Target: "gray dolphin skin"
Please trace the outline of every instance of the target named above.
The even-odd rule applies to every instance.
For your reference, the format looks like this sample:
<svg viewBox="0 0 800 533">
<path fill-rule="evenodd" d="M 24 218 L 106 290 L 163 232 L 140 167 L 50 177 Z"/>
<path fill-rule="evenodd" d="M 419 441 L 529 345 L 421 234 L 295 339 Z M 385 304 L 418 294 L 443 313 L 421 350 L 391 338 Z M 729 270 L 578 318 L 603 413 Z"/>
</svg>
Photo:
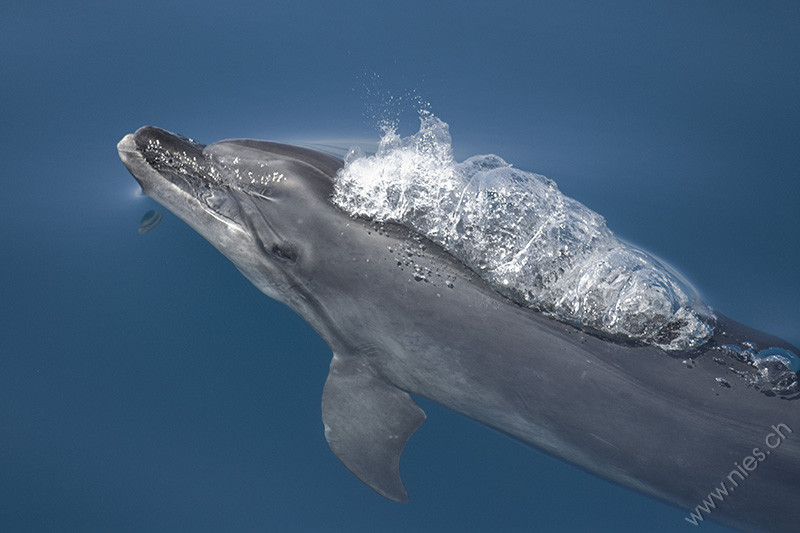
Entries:
<svg viewBox="0 0 800 533">
<path fill-rule="evenodd" d="M 325 436 L 335 454 L 351 472 L 379 494 L 396 501 L 408 500 L 398 470 L 404 444 L 426 418 L 410 394 L 421 395 L 602 477 L 670 503 L 687 512 L 687 521 L 715 520 L 747 531 L 799 531 L 800 527 L 800 409 L 796 367 L 781 354 L 800 352 L 788 343 L 717 314 L 713 337 L 692 352 L 667 352 L 656 346 L 603 338 L 514 303 L 488 286 L 482 279 L 433 242 L 401 225 L 353 218 L 330 202 L 336 173 L 344 165 L 340 159 L 312 149 L 265 141 L 225 140 L 207 146 L 148 125 L 118 142 L 119 156 L 146 193 L 191 226 L 233 262 L 259 290 L 291 307 L 313 326 L 334 352 L 321 399 Z M 792 371 L 772 375 L 767 361 Z M 415 275 L 415 266 L 429 273 L 424 279 Z"/>
</svg>

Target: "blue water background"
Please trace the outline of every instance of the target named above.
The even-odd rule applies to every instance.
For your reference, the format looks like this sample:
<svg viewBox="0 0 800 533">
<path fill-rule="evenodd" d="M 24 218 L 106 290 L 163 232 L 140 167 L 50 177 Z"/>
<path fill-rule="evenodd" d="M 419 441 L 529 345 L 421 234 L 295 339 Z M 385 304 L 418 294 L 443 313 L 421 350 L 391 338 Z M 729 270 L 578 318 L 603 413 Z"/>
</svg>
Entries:
<svg viewBox="0 0 800 533">
<path fill-rule="evenodd" d="M 255 290 L 222 255 L 170 213 L 146 236 L 136 233 L 140 217 L 157 204 L 136 194 L 137 186 L 117 157 L 115 144 L 124 134 L 151 123 L 207 143 L 230 136 L 279 140 L 372 139 L 382 107 L 400 118 L 401 133 L 417 131 L 412 96 L 420 96 L 450 126 L 457 158 L 494 152 L 516 166 L 554 178 L 563 191 L 605 216 L 613 231 L 674 264 L 717 311 L 800 345 L 800 184 L 800 5 L 795 2 L 684 1 L 666 2 L 154 2 L 18 2 L 4 6 L 0 21 L 0 171 L 4 192 L 0 271 L 0 531 L 693 531 L 679 510 L 591 476 L 422 399 L 428 419 L 408 444 L 400 467 L 412 502 L 401 506 L 379 497 L 349 474 L 327 447 L 320 418 L 320 397 L 331 353 L 301 318 Z M 704 532 L 728 530 L 705 522 Z"/>
</svg>

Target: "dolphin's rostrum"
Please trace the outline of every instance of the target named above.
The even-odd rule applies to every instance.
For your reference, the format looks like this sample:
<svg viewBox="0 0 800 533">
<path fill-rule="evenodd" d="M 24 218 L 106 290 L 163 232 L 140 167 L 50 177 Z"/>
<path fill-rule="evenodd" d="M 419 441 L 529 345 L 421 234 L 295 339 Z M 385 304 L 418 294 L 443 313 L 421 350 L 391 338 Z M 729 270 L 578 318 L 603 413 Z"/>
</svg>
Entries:
<svg viewBox="0 0 800 533">
<path fill-rule="evenodd" d="M 326 437 L 334 453 L 359 479 L 384 496 L 400 502 L 408 499 L 398 471 L 403 446 L 426 417 L 409 394 L 424 396 L 603 477 L 688 509 L 702 501 L 747 454 L 758 458 L 758 466 L 713 513 L 710 518 L 747 530 L 792 531 L 800 519 L 800 418 L 795 347 L 779 339 L 741 325 L 718 313 L 712 337 L 691 352 L 668 352 L 656 346 L 603 337 L 523 307 L 498 293 L 467 267 L 425 236 L 398 224 L 354 218 L 331 203 L 335 176 L 344 163 L 337 158 L 311 149 L 265 141 L 227 140 L 206 146 L 157 128 L 145 127 L 119 141 L 118 150 L 123 161 L 147 194 L 180 217 L 222 252 L 265 294 L 285 303 L 306 319 L 332 348 L 333 357 L 321 402 Z M 753 451 L 778 423 L 794 431 L 762 461 Z"/>
</svg>

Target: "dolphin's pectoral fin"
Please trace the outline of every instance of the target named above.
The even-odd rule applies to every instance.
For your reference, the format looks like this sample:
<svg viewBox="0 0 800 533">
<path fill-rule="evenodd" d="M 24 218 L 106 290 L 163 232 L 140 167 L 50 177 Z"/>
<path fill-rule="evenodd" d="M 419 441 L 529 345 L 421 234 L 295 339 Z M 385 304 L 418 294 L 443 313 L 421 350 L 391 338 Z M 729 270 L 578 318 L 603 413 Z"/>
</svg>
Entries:
<svg viewBox="0 0 800 533">
<path fill-rule="evenodd" d="M 350 471 L 371 488 L 387 498 L 400 502 L 409 501 L 399 474 L 399 460 L 406 442 L 425 419 L 425 415 L 408 394 L 376 376 L 366 360 L 359 357 L 342 357 L 334 354 L 322 399 L 322 412 L 326 438 L 332 450 Z"/>
</svg>

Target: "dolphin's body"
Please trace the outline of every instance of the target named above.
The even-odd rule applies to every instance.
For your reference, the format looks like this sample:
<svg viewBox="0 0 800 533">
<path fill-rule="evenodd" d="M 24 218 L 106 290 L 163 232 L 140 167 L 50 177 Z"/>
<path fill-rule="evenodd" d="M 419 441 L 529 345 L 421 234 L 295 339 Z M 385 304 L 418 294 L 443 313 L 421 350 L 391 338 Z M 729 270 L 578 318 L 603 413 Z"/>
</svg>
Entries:
<svg viewBox="0 0 800 533">
<path fill-rule="evenodd" d="M 652 346 L 617 342 L 588 333 L 510 302 L 433 242 L 399 225 L 376 223 L 351 217 L 332 204 L 333 177 L 342 164 L 340 159 L 310 149 L 263 141 L 229 140 L 205 146 L 150 126 L 124 137 L 118 146 L 121 158 L 147 194 L 179 216 L 229 258 L 249 280 L 267 295 L 285 303 L 307 320 L 332 348 L 333 357 L 321 400 L 326 437 L 335 454 L 361 480 L 381 494 L 398 502 L 408 499 L 399 476 L 399 459 L 405 443 L 426 417 L 408 393 L 421 395 L 594 473 L 691 511 L 724 482 L 731 490 L 706 517 L 746 530 L 797 531 L 800 523 L 800 405 L 791 394 L 766 394 L 743 379 L 755 371 L 737 352 L 770 348 L 799 351 L 785 342 L 718 315 L 714 336 L 694 354 L 673 354 Z"/>
</svg>

